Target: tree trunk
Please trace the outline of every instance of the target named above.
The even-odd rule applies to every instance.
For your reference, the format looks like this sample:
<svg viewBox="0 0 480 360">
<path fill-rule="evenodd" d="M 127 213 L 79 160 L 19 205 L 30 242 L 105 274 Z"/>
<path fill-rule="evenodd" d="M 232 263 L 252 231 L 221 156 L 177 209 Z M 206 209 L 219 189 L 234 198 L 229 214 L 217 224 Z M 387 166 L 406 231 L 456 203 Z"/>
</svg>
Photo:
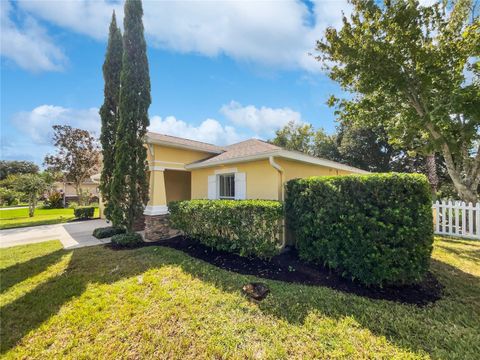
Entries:
<svg viewBox="0 0 480 360">
<path fill-rule="evenodd" d="M 474 181 L 466 181 L 462 178 L 461 173 L 455 165 L 453 158 L 452 153 L 447 142 L 443 138 L 440 134 L 431 123 L 427 123 L 426 126 L 433 138 L 433 139 L 442 141 L 441 148 L 447 170 L 448 173 L 455 187 L 460 198 L 466 202 L 470 202 L 475 203 L 479 200 L 478 195 L 477 189 Z"/>
<path fill-rule="evenodd" d="M 426 159 L 426 165 L 427 175 L 431 188 L 433 194 L 437 194 L 436 193 L 438 189 L 438 185 L 439 181 L 438 180 L 436 162 L 435 153 L 432 153 L 427 155 L 425 161 Z"/>
<path fill-rule="evenodd" d="M 34 215 L 35 208 L 36 204 L 36 198 L 34 197 L 30 197 L 29 202 L 29 217 L 33 217 Z"/>
<path fill-rule="evenodd" d="M 447 154 L 444 152 L 445 161 L 447 171 L 451 178 L 455 187 L 460 198 L 466 202 L 472 202 L 474 205 L 478 200 L 478 195 L 477 190 L 474 184 L 470 184 L 470 186 L 462 179 L 460 174 L 455 168 L 451 156 L 445 156 L 446 155 L 450 155 L 450 153 Z"/>
</svg>

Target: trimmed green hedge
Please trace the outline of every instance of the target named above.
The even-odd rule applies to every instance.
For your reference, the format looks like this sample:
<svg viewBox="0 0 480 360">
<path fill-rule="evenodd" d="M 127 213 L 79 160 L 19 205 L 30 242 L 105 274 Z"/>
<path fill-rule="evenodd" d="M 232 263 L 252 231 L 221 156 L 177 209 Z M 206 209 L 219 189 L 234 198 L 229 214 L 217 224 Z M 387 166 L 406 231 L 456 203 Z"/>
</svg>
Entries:
<svg viewBox="0 0 480 360">
<path fill-rule="evenodd" d="M 216 249 L 240 254 L 242 256 L 254 255 L 263 258 L 269 258 L 279 253 L 281 222 L 283 215 L 283 207 L 280 202 L 264 200 L 189 200 L 169 203 L 170 221 L 171 227 L 183 231 L 186 235 L 196 239 L 206 245 Z"/>
<path fill-rule="evenodd" d="M 425 176 L 417 174 L 402 174 L 391 173 L 383 174 L 318 177 L 291 180 L 286 185 L 286 209 L 288 226 L 294 233 L 299 254 L 302 259 L 340 270 L 345 275 L 368 285 L 399 284 L 408 284 L 420 281 L 428 270 L 433 240 L 433 231 L 430 187 Z"/>
<path fill-rule="evenodd" d="M 93 218 L 95 209 L 94 207 L 76 207 L 74 210 L 74 215 L 76 218 L 83 219 Z"/>
<path fill-rule="evenodd" d="M 108 238 L 118 234 L 122 234 L 126 232 L 126 230 L 122 228 L 110 226 L 108 227 L 95 228 L 92 235 L 97 239 Z"/>
<path fill-rule="evenodd" d="M 144 243 L 143 239 L 141 235 L 137 233 L 121 233 L 123 234 L 119 234 L 112 236 L 111 241 L 112 246 L 116 248 L 134 248 L 139 246 Z"/>
</svg>

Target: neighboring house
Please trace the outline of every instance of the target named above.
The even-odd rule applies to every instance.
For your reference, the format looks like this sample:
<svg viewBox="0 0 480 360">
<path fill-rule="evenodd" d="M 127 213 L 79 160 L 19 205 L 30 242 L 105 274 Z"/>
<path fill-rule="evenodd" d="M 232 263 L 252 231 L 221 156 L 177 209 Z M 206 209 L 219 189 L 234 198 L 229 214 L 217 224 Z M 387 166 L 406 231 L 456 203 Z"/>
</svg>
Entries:
<svg viewBox="0 0 480 360">
<path fill-rule="evenodd" d="M 284 200 L 284 183 L 290 179 L 314 176 L 341 175 L 356 173 L 360 174 L 368 172 L 350 166 L 292 151 L 288 151 L 275 145 L 256 139 L 252 139 L 223 147 L 196 141 L 151 132 L 147 134 L 148 158 L 150 173 L 150 200 L 145 210 L 146 238 L 150 240 L 156 240 L 168 235 L 168 225 L 166 217 L 168 213 L 168 202 L 176 200 L 203 199 L 257 199 Z"/>
<path fill-rule="evenodd" d="M 72 183 L 68 182 L 55 182 L 54 185 L 55 189 L 65 195 L 65 201 L 68 205 L 69 202 L 78 202 L 78 197 L 75 188 Z M 92 200 L 98 201 L 99 196 L 98 183 L 91 179 L 87 179 L 86 181 L 82 183 L 81 187 L 83 191 L 87 191 L 90 193 Z"/>
</svg>

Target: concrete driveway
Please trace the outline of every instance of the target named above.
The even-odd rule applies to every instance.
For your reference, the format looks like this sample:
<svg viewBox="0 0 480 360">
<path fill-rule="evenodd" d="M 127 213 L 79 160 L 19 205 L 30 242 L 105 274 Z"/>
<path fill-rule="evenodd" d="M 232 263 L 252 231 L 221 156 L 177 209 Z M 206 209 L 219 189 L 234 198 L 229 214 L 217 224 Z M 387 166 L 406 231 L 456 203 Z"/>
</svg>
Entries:
<svg viewBox="0 0 480 360">
<path fill-rule="evenodd" d="M 93 237 L 92 233 L 95 228 L 109 226 L 104 220 L 100 219 L 95 220 L 81 221 L 61 224 L 37 226 L 28 227 L 4 230 L 0 230 L 0 248 L 41 242 L 51 240 L 60 240 L 65 249 L 70 249 L 88 246 L 98 245 L 110 242 L 109 238 L 100 240 Z"/>
</svg>

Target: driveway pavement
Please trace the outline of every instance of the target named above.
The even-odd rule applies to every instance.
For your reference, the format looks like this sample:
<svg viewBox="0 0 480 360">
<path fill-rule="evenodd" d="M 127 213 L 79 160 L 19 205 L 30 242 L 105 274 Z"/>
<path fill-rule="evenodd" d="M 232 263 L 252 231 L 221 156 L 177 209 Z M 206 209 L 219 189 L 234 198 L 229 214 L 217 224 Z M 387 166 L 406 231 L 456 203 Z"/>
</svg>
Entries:
<svg viewBox="0 0 480 360">
<path fill-rule="evenodd" d="M 70 249 L 88 246 L 98 245 L 110 242 L 110 239 L 97 239 L 92 236 L 92 233 L 95 228 L 109 226 L 103 219 L 97 219 L 95 220 L 81 221 L 61 224 L 37 226 L 28 227 L 4 230 L 0 230 L 0 248 L 41 242 L 51 240 L 60 240 L 65 249 Z"/>
</svg>

